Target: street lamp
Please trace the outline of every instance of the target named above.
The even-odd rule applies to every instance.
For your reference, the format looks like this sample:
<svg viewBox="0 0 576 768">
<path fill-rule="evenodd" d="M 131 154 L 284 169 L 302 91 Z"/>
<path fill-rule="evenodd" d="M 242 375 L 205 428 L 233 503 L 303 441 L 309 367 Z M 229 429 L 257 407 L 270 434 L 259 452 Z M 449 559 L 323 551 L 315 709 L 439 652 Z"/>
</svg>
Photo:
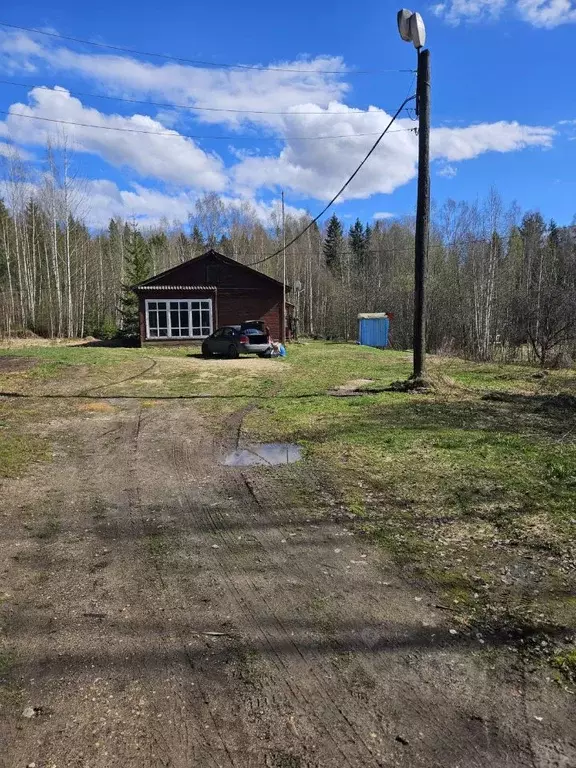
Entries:
<svg viewBox="0 0 576 768">
<path fill-rule="evenodd" d="M 397 15 L 398 30 L 403 41 L 412 42 L 418 53 L 417 85 L 416 94 L 416 109 L 419 121 L 418 172 L 418 183 L 415 241 L 414 329 L 413 334 L 413 381 L 422 383 L 425 367 L 425 272 L 427 257 L 430 223 L 430 94 L 431 87 L 430 76 L 430 51 L 423 48 L 426 38 L 425 25 L 420 14 L 402 8 Z"/>
</svg>

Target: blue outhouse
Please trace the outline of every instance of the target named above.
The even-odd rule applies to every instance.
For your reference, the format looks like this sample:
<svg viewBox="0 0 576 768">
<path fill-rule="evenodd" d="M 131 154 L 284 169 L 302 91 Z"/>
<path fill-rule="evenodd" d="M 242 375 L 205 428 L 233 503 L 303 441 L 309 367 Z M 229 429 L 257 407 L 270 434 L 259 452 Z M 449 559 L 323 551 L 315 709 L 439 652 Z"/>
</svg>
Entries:
<svg viewBox="0 0 576 768">
<path fill-rule="evenodd" d="M 359 343 L 362 345 L 383 348 L 388 347 L 389 333 L 389 318 L 387 313 L 360 313 L 358 316 L 359 329 L 358 334 Z"/>
</svg>

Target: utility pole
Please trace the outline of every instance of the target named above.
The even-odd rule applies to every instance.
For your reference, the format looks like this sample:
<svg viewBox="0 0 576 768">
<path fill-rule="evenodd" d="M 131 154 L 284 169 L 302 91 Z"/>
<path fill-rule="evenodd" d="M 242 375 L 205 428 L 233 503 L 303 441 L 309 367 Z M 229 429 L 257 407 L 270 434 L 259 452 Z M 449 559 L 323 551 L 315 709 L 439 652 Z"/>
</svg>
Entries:
<svg viewBox="0 0 576 768">
<path fill-rule="evenodd" d="M 397 19 L 400 36 L 405 41 L 413 43 L 418 55 L 416 101 L 416 107 L 419 121 L 418 138 L 418 175 L 415 243 L 414 323 L 413 328 L 413 369 L 412 380 L 419 381 L 423 379 L 425 371 L 426 323 L 425 287 L 426 267 L 428 253 L 430 222 L 430 94 L 431 90 L 430 51 L 423 48 L 426 36 L 424 23 L 420 14 L 404 9 L 398 12 Z"/>
<path fill-rule="evenodd" d="M 430 75 L 430 53 L 427 49 L 418 51 L 417 96 L 417 106 L 419 122 L 418 151 L 418 183 L 415 240 L 415 269 L 413 351 L 413 379 L 422 379 L 425 370 L 426 323 L 425 280 L 429 241 L 430 219 L 430 92 L 431 88 Z"/>
<path fill-rule="evenodd" d="M 284 345 L 286 342 L 286 239 L 285 216 L 285 212 L 284 189 L 281 192 L 281 204 L 282 226 L 283 250 L 283 292 L 281 317 L 282 319 L 281 340 Z"/>
</svg>

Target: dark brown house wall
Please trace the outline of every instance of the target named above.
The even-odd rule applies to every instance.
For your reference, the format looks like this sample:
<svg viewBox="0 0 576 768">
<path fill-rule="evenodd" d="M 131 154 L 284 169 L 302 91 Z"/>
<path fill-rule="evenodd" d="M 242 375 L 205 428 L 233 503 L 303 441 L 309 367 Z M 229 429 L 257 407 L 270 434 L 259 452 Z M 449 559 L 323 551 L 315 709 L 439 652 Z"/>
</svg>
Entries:
<svg viewBox="0 0 576 768">
<path fill-rule="evenodd" d="M 281 320 L 280 315 L 282 299 L 281 292 L 270 291 L 266 293 L 254 292 L 228 292 L 220 289 L 218 299 L 218 322 L 220 326 L 251 320 L 262 320 L 268 325 L 273 339 L 280 339 Z"/>
<path fill-rule="evenodd" d="M 249 320 L 261 320 L 268 324 L 273 339 L 281 339 L 284 314 L 282 310 L 282 285 L 277 281 L 213 251 L 174 267 L 144 283 L 137 289 L 139 297 L 141 342 L 145 344 L 187 344 L 199 342 L 185 339 L 146 339 L 145 300 L 150 299 L 167 301 L 181 299 L 212 299 L 214 329 L 223 325 L 234 324 Z"/>
<path fill-rule="evenodd" d="M 172 273 L 158 277 L 154 282 L 155 285 L 216 285 L 218 289 L 233 288 L 240 288 L 269 290 L 271 285 L 270 281 L 252 270 L 243 269 L 240 264 L 229 264 L 215 256 L 208 254 L 207 255 L 182 264 Z"/>
</svg>

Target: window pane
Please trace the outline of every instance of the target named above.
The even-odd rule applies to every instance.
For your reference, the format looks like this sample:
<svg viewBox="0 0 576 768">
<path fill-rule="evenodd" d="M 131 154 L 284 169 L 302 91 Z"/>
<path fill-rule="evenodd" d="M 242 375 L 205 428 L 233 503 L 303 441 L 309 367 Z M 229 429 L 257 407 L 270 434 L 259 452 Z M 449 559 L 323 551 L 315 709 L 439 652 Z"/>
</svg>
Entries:
<svg viewBox="0 0 576 768">
<path fill-rule="evenodd" d="M 148 304 L 149 309 L 156 309 L 156 302 L 153 302 L 149 301 Z"/>
<path fill-rule="evenodd" d="M 167 302 L 163 301 L 160 301 L 156 303 L 159 310 L 165 310 Z"/>
<path fill-rule="evenodd" d="M 168 332 L 167 328 L 161 328 L 160 330 L 159 328 L 158 336 L 162 337 L 166 337 L 168 336 Z"/>
</svg>

